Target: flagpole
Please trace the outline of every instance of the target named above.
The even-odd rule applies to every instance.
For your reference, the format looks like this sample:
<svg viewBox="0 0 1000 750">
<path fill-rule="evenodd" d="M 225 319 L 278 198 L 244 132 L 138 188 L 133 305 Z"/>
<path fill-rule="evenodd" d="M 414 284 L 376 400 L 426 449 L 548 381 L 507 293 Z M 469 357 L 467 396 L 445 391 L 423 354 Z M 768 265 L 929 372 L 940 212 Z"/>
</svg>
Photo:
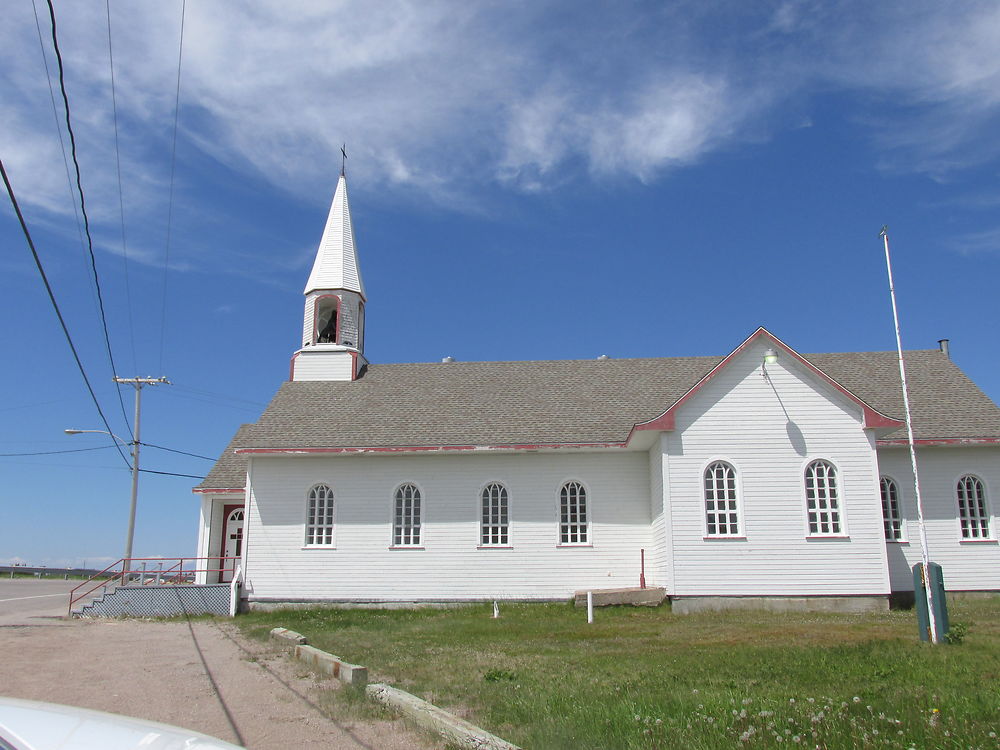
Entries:
<svg viewBox="0 0 1000 750">
<path fill-rule="evenodd" d="M 928 610 L 930 642 L 934 644 L 938 643 L 932 591 L 929 569 L 929 552 L 925 527 L 916 454 L 912 424 L 905 367 L 889 249 L 887 226 L 883 226 L 880 235 L 883 239 L 897 346 L 898 360 L 902 389 L 909 450 L 914 481 L 919 533 L 923 567 L 923 578 Z"/>
</svg>

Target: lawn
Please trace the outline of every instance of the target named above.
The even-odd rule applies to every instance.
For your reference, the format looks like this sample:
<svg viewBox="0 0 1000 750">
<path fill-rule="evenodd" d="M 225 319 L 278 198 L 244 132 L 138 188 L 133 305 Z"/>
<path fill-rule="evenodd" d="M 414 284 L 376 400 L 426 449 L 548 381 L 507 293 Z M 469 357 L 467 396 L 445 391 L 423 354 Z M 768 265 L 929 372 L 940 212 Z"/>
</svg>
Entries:
<svg viewBox="0 0 1000 750">
<path fill-rule="evenodd" d="M 525 748 L 860 748 L 1000 748 L 1000 597 L 950 601 L 950 620 L 968 629 L 960 644 L 932 647 L 918 641 L 913 611 L 860 614 L 780 614 L 753 611 L 676 616 L 668 608 L 600 608 L 589 626 L 584 612 L 566 604 L 501 604 L 499 619 L 492 619 L 492 606 L 402 610 L 314 609 L 248 614 L 236 620 L 246 633 L 263 638 L 272 627 L 283 626 L 305 634 L 313 645 L 369 667 L 373 681 L 384 681 L 434 702 Z"/>
</svg>

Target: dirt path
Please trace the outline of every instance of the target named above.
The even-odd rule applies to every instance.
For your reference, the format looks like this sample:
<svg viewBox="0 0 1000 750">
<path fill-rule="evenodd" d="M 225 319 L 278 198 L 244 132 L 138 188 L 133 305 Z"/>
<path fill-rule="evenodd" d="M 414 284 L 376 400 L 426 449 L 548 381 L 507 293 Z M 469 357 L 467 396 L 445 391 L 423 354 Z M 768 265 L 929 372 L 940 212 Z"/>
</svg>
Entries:
<svg viewBox="0 0 1000 750">
<path fill-rule="evenodd" d="M 36 625 L 0 627 L 0 694 L 103 710 L 182 726 L 253 748 L 384 748 L 388 750 L 434 747 L 423 736 L 412 733 L 399 721 L 358 721 L 325 717 L 316 704 L 320 692 L 337 686 L 336 681 L 319 681 L 270 645 L 244 640 L 230 625 L 204 621 L 191 623 L 124 620 L 73 620 Z"/>
</svg>

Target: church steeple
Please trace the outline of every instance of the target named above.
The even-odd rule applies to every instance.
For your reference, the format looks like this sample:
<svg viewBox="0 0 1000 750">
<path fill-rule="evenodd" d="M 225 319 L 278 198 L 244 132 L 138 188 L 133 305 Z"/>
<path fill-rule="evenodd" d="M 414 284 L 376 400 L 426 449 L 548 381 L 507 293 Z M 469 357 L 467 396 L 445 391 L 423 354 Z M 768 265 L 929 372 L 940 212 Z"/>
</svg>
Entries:
<svg viewBox="0 0 1000 750">
<path fill-rule="evenodd" d="M 366 298 L 358 261 L 347 191 L 346 178 L 342 169 L 312 269 L 304 290 L 305 302 L 302 348 L 292 357 L 291 380 L 354 380 L 366 363 L 363 355 L 364 343 L 364 307 Z"/>
<path fill-rule="evenodd" d="M 345 175 L 342 173 L 339 178 L 323 234 L 320 241 L 313 267 L 304 291 L 305 295 L 320 289 L 342 289 L 356 292 L 364 299 L 365 292 L 358 264 Z"/>
</svg>

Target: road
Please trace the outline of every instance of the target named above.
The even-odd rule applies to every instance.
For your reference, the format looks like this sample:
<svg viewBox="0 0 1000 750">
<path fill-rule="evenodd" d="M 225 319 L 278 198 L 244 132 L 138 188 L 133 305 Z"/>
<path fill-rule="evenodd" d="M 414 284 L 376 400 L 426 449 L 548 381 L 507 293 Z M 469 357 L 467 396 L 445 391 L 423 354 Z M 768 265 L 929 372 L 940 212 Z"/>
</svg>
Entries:
<svg viewBox="0 0 1000 750">
<path fill-rule="evenodd" d="M 78 580 L 19 578 L 0 578 L 0 626 L 27 625 L 35 625 L 50 622 L 67 614 L 68 592 L 83 581 Z"/>
<path fill-rule="evenodd" d="M 221 620 L 64 619 L 69 591 L 81 581 L 0 578 L 0 692 L 6 696 L 64 704 L 112 712 L 190 728 L 240 744 L 252 750 L 279 747 L 342 750 L 408 750 L 441 747 L 431 739 L 411 733 L 400 720 L 362 718 L 331 701 L 327 691 L 338 689 L 337 681 L 316 678 L 271 643 L 246 640 L 229 621 Z"/>
</svg>

